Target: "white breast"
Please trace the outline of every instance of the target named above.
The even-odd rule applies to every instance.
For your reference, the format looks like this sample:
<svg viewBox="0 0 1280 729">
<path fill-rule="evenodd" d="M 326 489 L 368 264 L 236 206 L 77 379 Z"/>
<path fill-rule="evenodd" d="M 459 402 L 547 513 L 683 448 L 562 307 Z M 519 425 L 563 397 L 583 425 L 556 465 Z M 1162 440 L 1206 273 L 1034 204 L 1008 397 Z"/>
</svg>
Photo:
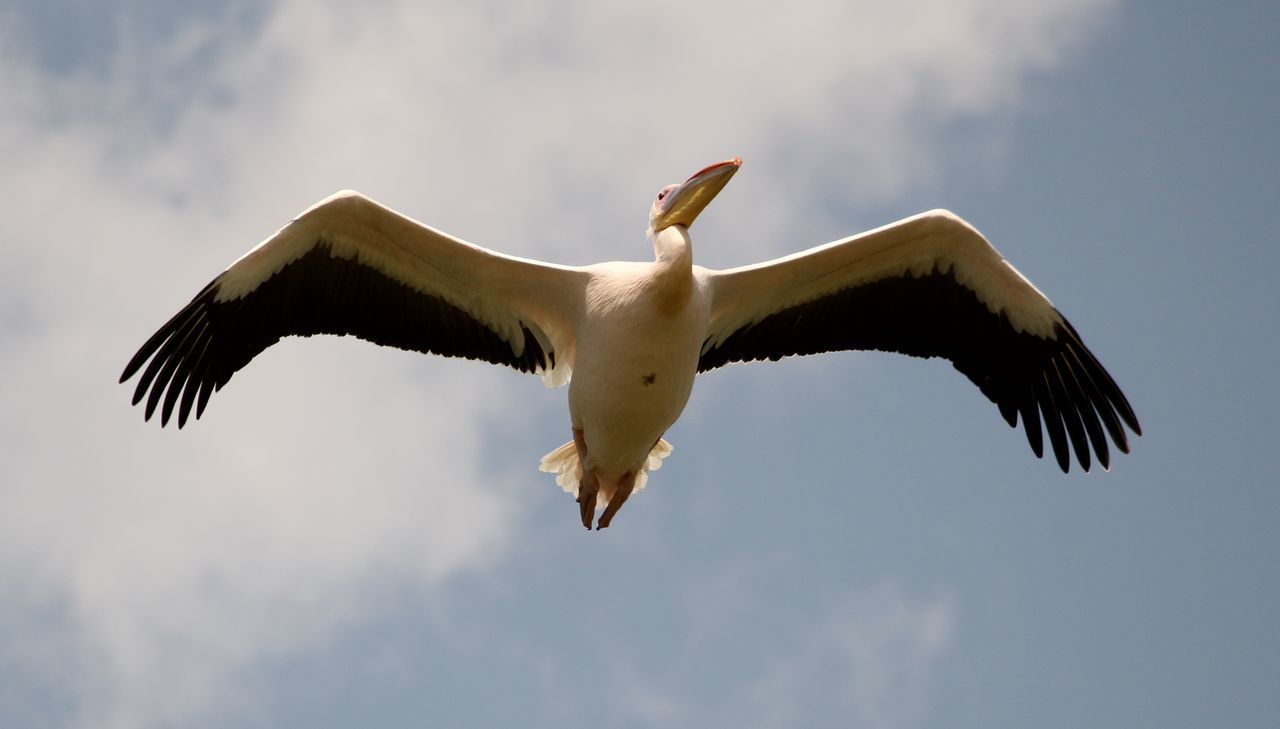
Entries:
<svg viewBox="0 0 1280 729">
<path fill-rule="evenodd" d="M 570 385 L 569 404 L 574 428 L 582 428 L 588 451 L 587 468 L 597 467 L 603 476 L 611 478 L 639 468 L 657 440 L 680 415 L 688 399 L 696 373 L 699 354 L 709 318 L 709 295 L 687 272 L 687 285 L 672 289 L 663 278 L 661 264 L 611 264 L 595 267 L 588 289 L 585 319 L 579 327 L 573 378 Z"/>
</svg>

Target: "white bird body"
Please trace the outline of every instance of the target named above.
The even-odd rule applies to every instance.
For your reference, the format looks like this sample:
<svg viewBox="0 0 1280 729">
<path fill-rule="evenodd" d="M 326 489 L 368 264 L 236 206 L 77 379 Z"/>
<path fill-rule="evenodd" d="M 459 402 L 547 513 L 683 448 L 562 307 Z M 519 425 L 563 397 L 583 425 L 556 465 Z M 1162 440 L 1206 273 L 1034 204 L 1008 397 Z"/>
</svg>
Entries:
<svg viewBox="0 0 1280 729">
<path fill-rule="evenodd" d="M 642 467 L 655 443 L 683 412 L 692 388 L 710 312 L 710 298 L 704 282 L 694 279 L 687 230 L 672 226 L 654 234 L 662 240 L 679 238 L 684 252 L 652 263 L 610 263 L 589 267 L 583 318 L 577 329 L 577 351 L 569 394 L 569 407 L 573 429 L 583 431 L 588 455 L 586 468 L 598 467 L 601 477 L 611 482 Z"/>
<path fill-rule="evenodd" d="M 607 527 L 618 508 L 672 449 L 661 437 L 684 410 L 697 374 L 730 363 L 841 350 L 880 349 L 921 357 L 946 357 L 993 401 L 1011 427 L 1020 419 L 1035 455 L 1043 455 L 1042 420 L 1061 470 L 1068 471 L 1070 448 L 1086 471 L 1094 452 L 1104 469 L 1109 465 L 1108 435 L 1121 452 L 1129 451 L 1124 426 L 1140 435 L 1136 417 L 1120 389 L 1049 300 L 997 252 L 976 229 L 948 211 L 934 210 L 880 228 L 765 263 L 716 272 L 693 264 L 689 225 L 741 166 L 737 158 L 707 167 L 681 184 L 664 187 L 651 207 L 649 236 L 656 256 L 651 263 L 612 262 L 583 267 L 562 266 L 508 256 L 453 238 L 352 192 L 339 193 L 315 205 L 231 265 L 145 343 L 126 367 L 121 382 L 142 371 L 133 402 L 147 398 L 147 419 L 160 406 L 163 425 L 176 410 L 181 428 L 193 408 L 198 419 L 211 395 L 260 352 L 286 335 L 353 334 L 378 344 L 487 361 L 541 374 L 549 387 L 571 382 L 568 399 L 573 441 L 547 454 L 541 466 L 578 499 L 583 526 L 603 507 L 597 528 Z"/>
</svg>

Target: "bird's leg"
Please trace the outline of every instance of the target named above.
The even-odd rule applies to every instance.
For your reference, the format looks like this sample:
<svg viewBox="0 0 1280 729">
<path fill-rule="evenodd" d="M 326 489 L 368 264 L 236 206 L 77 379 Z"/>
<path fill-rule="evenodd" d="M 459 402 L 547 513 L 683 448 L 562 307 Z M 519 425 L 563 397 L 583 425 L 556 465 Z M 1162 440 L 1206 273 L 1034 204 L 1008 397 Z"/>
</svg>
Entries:
<svg viewBox="0 0 1280 729">
<path fill-rule="evenodd" d="M 633 491 L 636 478 L 636 472 L 630 472 L 622 476 L 610 501 L 599 519 L 597 526 L 598 530 L 608 527 L 612 519 Z"/>
<path fill-rule="evenodd" d="M 599 486 L 596 470 L 594 468 L 585 473 L 579 485 L 578 503 L 580 507 L 580 515 L 583 526 L 591 530 L 591 521 L 595 511 Z"/>
<path fill-rule="evenodd" d="M 582 430 L 574 428 L 573 435 L 582 474 L 579 483 L 577 503 L 580 507 L 580 515 L 583 526 L 587 529 L 591 529 L 591 520 L 594 515 L 599 487 L 598 475 L 595 468 L 588 469 L 586 465 L 587 449 Z"/>
</svg>

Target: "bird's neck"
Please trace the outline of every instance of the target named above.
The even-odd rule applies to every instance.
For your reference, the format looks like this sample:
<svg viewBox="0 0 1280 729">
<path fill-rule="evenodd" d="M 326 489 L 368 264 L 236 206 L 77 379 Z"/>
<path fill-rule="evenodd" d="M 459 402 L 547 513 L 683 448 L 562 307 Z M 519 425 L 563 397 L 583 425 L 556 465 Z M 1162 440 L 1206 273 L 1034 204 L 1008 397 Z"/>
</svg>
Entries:
<svg viewBox="0 0 1280 729">
<path fill-rule="evenodd" d="M 687 227 L 680 225 L 666 227 L 656 233 L 650 232 L 655 254 L 656 283 L 659 290 L 659 296 L 671 307 L 677 309 L 682 308 L 687 299 L 692 288 L 692 247 Z"/>
<path fill-rule="evenodd" d="M 656 263 L 668 267 L 690 271 L 692 267 L 692 246 L 687 227 L 681 225 L 675 225 L 664 228 L 655 233 L 651 231 L 649 235 L 653 245 Z"/>
</svg>

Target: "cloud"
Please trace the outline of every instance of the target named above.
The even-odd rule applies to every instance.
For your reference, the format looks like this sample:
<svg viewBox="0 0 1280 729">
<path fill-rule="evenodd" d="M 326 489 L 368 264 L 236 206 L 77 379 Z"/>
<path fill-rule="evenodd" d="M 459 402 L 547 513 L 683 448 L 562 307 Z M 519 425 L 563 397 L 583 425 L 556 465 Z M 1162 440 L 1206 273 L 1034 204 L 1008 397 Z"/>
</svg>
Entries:
<svg viewBox="0 0 1280 729">
<path fill-rule="evenodd" d="M 0 661 L 45 701 L 1 693 L 3 715 L 64 714 L 65 721 L 107 727 L 181 723 L 235 703 L 238 671 L 377 617 L 376 587 L 392 581 L 440 591 L 456 576 L 494 568 L 521 537 L 535 463 L 510 463 L 490 450 L 495 427 L 556 426 L 535 445 L 548 450 L 568 435 L 561 409 L 509 407 L 539 385 L 511 375 L 333 340 L 288 343 L 265 354 L 215 398 L 204 420 L 180 434 L 143 424 L 114 380 L 135 345 L 224 265 L 309 203 L 341 187 L 355 187 L 436 226 L 502 250 L 578 263 L 646 254 L 640 236 L 652 191 L 714 159 L 741 154 L 748 167 L 703 225 L 734 248 L 699 250 L 704 263 L 730 265 L 821 239 L 831 200 L 885 201 L 931 179 L 957 156 L 943 146 L 955 126 L 971 119 L 996 130 L 1015 113 L 1028 79 L 1064 60 L 1089 36 L 1110 3 L 993 0 L 743 5 L 729 14 L 718 2 L 657 5 L 386 2 L 360 5 L 282 0 L 260 14 L 237 10 L 167 20 L 157 31 L 145 4 L 130 4 L 103 23 L 110 37 L 59 66 L 43 22 L 10 9 L 0 56 L 0 195 L 7 202 L 0 229 L 7 262 L 0 275 L 0 433 L 6 445 L 0 481 L 0 626 L 7 657 Z M 859 676 L 893 665 L 901 650 L 927 664 L 919 643 L 865 644 L 878 619 L 828 626 L 829 641 Z M 901 607 L 890 592 L 871 612 L 905 610 L 908 633 L 949 614 Z M 879 721 L 876 694 L 856 700 L 868 722 Z M 654 712 L 672 716 L 679 708 L 650 697 Z"/>
<path fill-rule="evenodd" d="M 791 578 L 801 570 L 800 556 L 786 549 L 762 559 L 730 558 L 717 572 L 683 588 L 683 617 L 650 656 L 638 659 L 629 651 L 619 651 L 605 672 L 617 675 L 607 684 L 621 687 L 605 718 L 621 724 L 640 716 L 646 725 L 772 728 L 833 725 L 885 729 L 901 729 L 931 723 L 933 681 L 949 650 L 958 616 L 954 598 L 946 592 L 909 590 L 889 578 L 853 588 L 845 584 L 813 585 Z"/>
<path fill-rule="evenodd" d="M 929 689 L 934 668 L 946 651 L 955 618 L 951 598 L 912 599 L 890 582 L 846 595 L 828 617 L 805 635 L 792 655 L 783 657 L 757 681 L 752 699 L 759 711 L 757 727 L 784 727 L 819 724 L 826 710 L 848 717 L 851 726 L 887 729 L 922 725 L 929 715 Z"/>
</svg>

